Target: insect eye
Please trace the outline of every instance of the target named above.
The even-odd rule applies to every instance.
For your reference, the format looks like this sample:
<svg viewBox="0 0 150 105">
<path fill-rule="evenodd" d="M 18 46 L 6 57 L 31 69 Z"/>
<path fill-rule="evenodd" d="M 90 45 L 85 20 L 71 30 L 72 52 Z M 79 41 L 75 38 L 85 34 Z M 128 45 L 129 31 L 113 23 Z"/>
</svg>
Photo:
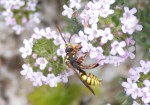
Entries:
<svg viewBox="0 0 150 105">
<path fill-rule="evenodd" d="M 73 48 L 68 48 L 67 47 L 66 52 L 72 52 L 73 50 Z"/>
</svg>

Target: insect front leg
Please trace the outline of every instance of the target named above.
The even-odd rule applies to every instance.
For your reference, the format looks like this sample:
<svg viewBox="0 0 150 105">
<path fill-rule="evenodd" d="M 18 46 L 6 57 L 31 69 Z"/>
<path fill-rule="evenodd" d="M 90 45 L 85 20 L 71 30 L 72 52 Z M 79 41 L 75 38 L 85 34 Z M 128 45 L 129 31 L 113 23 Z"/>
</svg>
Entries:
<svg viewBox="0 0 150 105">
<path fill-rule="evenodd" d="M 90 52 L 88 52 L 83 56 L 79 57 L 77 61 L 78 62 L 81 69 L 91 69 L 95 68 L 99 66 L 98 62 L 95 63 L 90 65 L 83 65 L 82 63 L 85 58 L 89 56 Z"/>
<path fill-rule="evenodd" d="M 85 55 L 78 58 L 77 61 L 78 63 L 82 64 L 83 60 L 88 56 L 89 56 L 90 52 L 86 52 L 86 54 Z"/>
<path fill-rule="evenodd" d="M 90 65 L 86 65 L 80 64 L 80 68 L 83 69 L 91 69 L 95 68 L 99 66 L 98 62 L 95 63 Z"/>
</svg>

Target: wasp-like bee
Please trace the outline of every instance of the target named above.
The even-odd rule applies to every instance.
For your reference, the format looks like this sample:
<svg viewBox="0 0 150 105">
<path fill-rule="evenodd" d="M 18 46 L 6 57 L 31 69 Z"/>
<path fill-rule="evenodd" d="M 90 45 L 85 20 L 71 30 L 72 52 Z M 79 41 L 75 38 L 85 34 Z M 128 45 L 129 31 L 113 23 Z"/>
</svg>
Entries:
<svg viewBox="0 0 150 105">
<path fill-rule="evenodd" d="M 82 48 L 80 44 L 70 44 L 71 37 L 69 38 L 69 42 L 67 43 L 64 38 L 58 26 L 56 25 L 57 28 L 62 38 L 66 44 L 66 55 L 64 59 L 64 61 L 67 67 L 73 69 L 76 74 L 78 77 L 89 90 L 95 95 L 94 91 L 93 90 L 89 85 L 96 85 L 100 84 L 102 80 L 100 80 L 94 75 L 90 73 L 86 73 L 86 72 L 82 70 L 84 69 L 91 69 L 96 67 L 100 65 L 97 63 L 95 63 L 91 65 L 84 65 L 82 64 L 84 59 L 88 56 L 89 56 L 89 52 L 88 52 L 83 56 L 79 57 L 79 58 L 76 56 L 78 51 L 80 51 L 81 47 Z M 78 72 L 76 71 L 77 69 L 78 71 Z"/>
</svg>

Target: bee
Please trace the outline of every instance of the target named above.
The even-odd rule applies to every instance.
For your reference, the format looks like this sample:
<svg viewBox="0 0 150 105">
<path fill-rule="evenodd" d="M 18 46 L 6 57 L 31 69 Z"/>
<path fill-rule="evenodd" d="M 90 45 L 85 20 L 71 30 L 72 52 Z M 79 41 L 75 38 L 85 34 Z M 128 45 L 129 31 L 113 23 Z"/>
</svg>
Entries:
<svg viewBox="0 0 150 105">
<path fill-rule="evenodd" d="M 62 34 L 58 26 L 56 24 L 56 27 L 58 30 L 60 34 L 66 45 L 66 50 L 65 48 L 66 54 L 65 58 L 64 56 L 64 61 L 67 67 L 72 69 L 85 86 L 95 95 L 94 91 L 93 90 L 90 86 L 91 85 L 98 85 L 100 84 L 102 80 L 98 79 L 96 76 L 90 73 L 85 72 L 83 69 L 92 69 L 97 67 L 98 66 L 100 65 L 97 63 L 96 63 L 89 65 L 84 65 L 82 64 L 84 59 L 89 56 L 90 52 L 85 53 L 85 55 L 80 57 L 77 57 L 77 54 L 81 49 L 82 48 L 80 44 L 71 44 L 70 42 L 72 35 L 70 36 L 69 41 L 68 43 L 67 43 Z M 77 69 L 78 71 L 78 72 L 76 71 Z"/>
</svg>

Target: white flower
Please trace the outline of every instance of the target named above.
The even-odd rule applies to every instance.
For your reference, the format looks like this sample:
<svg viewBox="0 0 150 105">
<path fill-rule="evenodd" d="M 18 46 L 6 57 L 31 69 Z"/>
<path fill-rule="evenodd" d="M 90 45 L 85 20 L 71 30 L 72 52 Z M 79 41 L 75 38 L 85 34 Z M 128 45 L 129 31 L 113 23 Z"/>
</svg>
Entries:
<svg viewBox="0 0 150 105">
<path fill-rule="evenodd" d="M 108 40 L 112 40 L 113 38 L 113 34 L 111 34 L 111 32 L 110 28 L 105 28 L 105 29 L 101 35 L 102 36 L 101 39 L 101 43 L 105 44 L 105 42 L 106 44 Z"/>
<path fill-rule="evenodd" d="M 100 2 L 102 4 L 109 4 L 109 5 L 114 3 L 116 1 L 114 0 L 93 0 L 93 2 Z"/>
<path fill-rule="evenodd" d="M 134 50 L 135 52 L 135 47 L 133 46 L 131 46 L 127 49 L 129 50 L 124 53 L 126 53 L 125 56 L 131 58 L 129 59 L 134 59 L 135 57 Z"/>
<path fill-rule="evenodd" d="M 25 46 L 26 47 L 22 47 L 19 49 L 22 54 L 22 57 L 25 58 L 29 55 L 33 54 L 32 53 L 33 39 L 31 38 L 28 40 L 25 39 L 23 42 Z"/>
<path fill-rule="evenodd" d="M 16 31 L 16 26 L 15 28 L 16 23 L 16 19 L 11 17 L 6 17 L 5 19 L 5 23 L 7 26 L 10 25 L 14 25 L 14 29 L 12 29 Z"/>
<path fill-rule="evenodd" d="M 22 54 L 20 55 L 24 58 L 28 57 L 27 56 L 32 54 L 32 49 L 30 48 L 22 47 L 19 49 Z"/>
<path fill-rule="evenodd" d="M 130 77 L 134 82 L 138 81 L 139 77 L 140 79 L 140 74 L 138 70 L 134 69 L 131 68 L 129 71 L 129 72 L 131 76 Z"/>
<path fill-rule="evenodd" d="M 135 101 L 134 100 L 132 105 L 142 105 L 140 104 Z"/>
<path fill-rule="evenodd" d="M 81 0 L 70 0 L 70 2 L 69 6 L 72 8 L 76 7 L 74 8 L 79 9 L 81 8 Z"/>
<path fill-rule="evenodd" d="M 146 86 L 147 87 L 143 87 L 142 90 L 143 94 L 141 100 L 142 98 L 142 101 L 146 104 L 150 103 L 150 88 Z M 147 82 L 149 81 L 145 81 L 143 82 Z"/>
<path fill-rule="evenodd" d="M 27 47 L 32 48 L 33 46 L 33 39 L 31 37 L 29 40 L 25 39 L 24 40 L 23 42 L 26 48 Z"/>
<path fill-rule="evenodd" d="M 136 21 L 133 21 L 127 24 L 127 21 L 126 23 L 124 22 L 126 24 L 123 24 L 122 29 L 123 32 L 126 33 L 131 34 L 129 35 L 133 34 L 133 33 L 135 30 L 140 31 L 142 30 L 142 25 L 140 25 L 138 24 L 138 20 L 134 20 Z"/>
<path fill-rule="evenodd" d="M 59 35 L 55 34 L 53 34 L 53 40 L 54 38 L 53 43 L 57 46 L 61 44 L 65 44 L 65 43 L 60 34 Z M 62 32 L 62 34 L 64 38 L 64 34 Z"/>
<path fill-rule="evenodd" d="M 30 23 L 34 23 L 39 24 L 40 22 L 40 18 L 39 20 L 40 15 L 37 11 L 36 13 L 32 14 L 29 15 L 30 20 L 29 21 Z"/>
<path fill-rule="evenodd" d="M 115 11 L 110 9 L 110 5 L 107 5 L 107 4 L 103 6 L 99 9 L 99 12 L 100 16 L 105 18 L 109 15 L 115 13 L 113 12 Z"/>
<path fill-rule="evenodd" d="M 124 57 L 114 56 L 111 55 L 107 56 L 106 57 L 104 56 L 103 58 L 106 58 L 99 63 L 99 64 L 103 65 L 104 63 L 109 64 L 114 64 L 114 66 L 119 66 L 121 62 L 124 62 L 125 60 L 125 58 Z"/>
<path fill-rule="evenodd" d="M 55 31 L 52 31 L 50 27 L 47 27 L 45 30 L 46 33 L 45 36 L 47 39 L 52 39 L 53 37 L 56 33 Z"/>
<path fill-rule="evenodd" d="M 36 64 L 38 64 L 39 65 L 41 70 L 44 70 L 46 66 L 48 63 L 48 61 L 43 57 L 38 58 L 36 60 Z"/>
<path fill-rule="evenodd" d="M 146 67 L 150 68 L 148 63 L 150 61 L 146 62 L 142 60 L 140 62 L 141 66 L 139 67 L 137 67 L 134 69 L 131 68 L 129 72 L 131 75 L 127 80 L 127 82 L 123 82 L 122 85 L 123 86 L 125 90 L 127 95 L 131 95 L 131 96 L 135 101 L 139 100 L 137 99 L 140 99 L 144 105 L 148 105 L 150 102 L 150 81 L 148 77 L 146 76 L 149 76 L 144 74 L 144 70 L 148 68 Z M 136 102 L 135 102 L 134 101 L 133 105 L 140 105 Z"/>
<path fill-rule="evenodd" d="M 62 13 L 63 16 L 68 16 L 68 18 L 71 18 L 74 12 L 73 11 L 73 10 L 66 5 L 63 6 L 64 10 Z"/>
<path fill-rule="evenodd" d="M 111 48 L 110 54 L 115 55 L 118 53 L 119 55 L 123 56 L 125 54 L 125 50 L 124 52 L 123 47 L 127 46 L 126 45 L 125 41 L 120 42 L 116 41 L 115 41 L 111 44 L 112 50 Z"/>
<path fill-rule="evenodd" d="M 43 84 L 43 80 L 45 80 L 45 76 L 42 76 L 44 75 L 40 72 L 33 72 L 32 78 L 30 80 L 33 84 L 33 86 L 42 86 Z"/>
<path fill-rule="evenodd" d="M 83 31 L 79 31 L 79 37 L 76 37 L 75 42 L 77 43 L 81 43 L 82 44 L 84 42 L 88 42 L 88 38 L 87 35 L 84 34 Z"/>
<path fill-rule="evenodd" d="M 150 91 L 150 80 L 145 80 L 144 79 L 143 84 L 149 88 Z"/>
<path fill-rule="evenodd" d="M 84 42 L 81 43 L 82 48 L 81 49 L 81 50 L 83 53 L 88 52 L 93 48 L 92 44 L 89 43 L 84 41 Z"/>
<path fill-rule="evenodd" d="M 12 28 L 16 33 L 18 36 L 24 29 L 22 26 L 18 25 L 14 25 Z"/>
<path fill-rule="evenodd" d="M 128 77 L 127 82 L 123 82 L 122 85 L 122 86 L 126 88 L 125 89 L 127 95 L 131 95 L 133 99 L 137 99 L 135 98 L 140 97 L 142 96 L 142 92 L 141 88 L 138 88 L 137 84 L 132 82 L 133 81 L 129 78 Z"/>
<path fill-rule="evenodd" d="M 134 15 L 137 11 L 136 8 L 132 8 L 130 11 L 128 7 L 124 7 L 124 11 L 126 12 L 123 13 L 123 17 L 127 19 L 132 19 Z M 135 17 L 134 16 L 134 18 L 135 18 Z"/>
<path fill-rule="evenodd" d="M 103 56 L 103 49 L 100 47 L 92 47 L 90 51 L 90 55 L 89 55 L 91 59 L 96 58 L 100 56 Z"/>
<path fill-rule="evenodd" d="M 35 11 L 36 9 L 36 7 L 38 0 L 32 0 L 27 2 L 27 6 L 26 9 L 28 10 Z"/>
<path fill-rule="evenodd" d="M 99 20 L 98 17 L 99 16 L 92 16 L 89 20 L 89 24 L 92 25 L 93 24 L 97 24 Z M 96 14 L 97 14 L 97 13 L 96 12 Z"/>
<path fill-rule="evenodd" d="M 122 25 L 123 23 L 122 27 L 122 31 L 125 33 L 127 33 L 131 35 L 131 33 L 132 35 L 135 30 L 140 31 L 142 30 L 142 25 L 139 25 L 138 22 L 138 18 L 137 20 L 136 16 L 133 15 L 138 11 L 134 8 L 130 10 L 129 9 L 128 7 L 124 7 L 124 11 L 125 11 L 123 15 L 124 16 L 120 18 Z"/>
<path fill-rule="evenodd" d="M 142 70 L 141 68 L 142 71 L 140 72 L 144 72 L 142 73 L 146 74 L 149 72 L 150 72 L 150 61 L 144 62 L 146 61 L 141 60 L 140 63 Z"/>
<path fill-rule="evenodd" d="M 23 64 L 22 66 L 23 70 L 21 70 L 20 74 L 21 72 L 21 75 L 25 76 L 26 79 L 31 79 L 33 74 L 33 71 L 29 64 Z"/>
<path fill-rule="evenodd" d="M 27 23 L 30 23 L 32 21 L 38 22 L 39 24 L 40 20 L 37 18 L 39 17 L 35 11 L 33 12 L 32 13 L 30 8 L 29 10 L 29 4 L 28 6 L 29 2 L 31 5 L 30 7 L 33 7 L 35 9 L 36 9 L 36 5 L 38 0 L 26 0 L 28 1 L 20 0 L 0 0 L 0 4 L 1 6 L 4 10 L 2 12 L 2 18 L 4 18 L 5 22 L 5 24 L 11 26 L 12 30 L 16 32 L 16 34 L 20 34 L 24 29 L 26 27 L 23 27 L 29 24 Z M 25 14 L 23 13 L 26 12 L 30 15 L 27 16 L 28 20 L 22 21 L 24 18 L 24 15 L 21 14 Z M 19 21 L 16 21 L 18 16 L 19 16 L 19 18 L 21 21 L 17 22 Z M 17 12 L 14 11 L 19 11 L 19 13 Z M 34 7 L 32 6 L 34 5 Z M 21 22 L 23 23 L 20 23 Z"/>
<path fill-rule="evenodd" d="M 66 54 L 65 50 L 66 48 L 65 44 L 61 44 L 59 49 L 57 50 L 57 54 L 58 56 L 62 56 L 64 58 Z"/>
<path fill-rule="evenodd" d="M 61 78 L 63 83 L 67 83 L 68 81 L 68 75 L 67 71 L 64 70 L 60 75 L 60 79 Z"/>
<path fill-rule="evenodd" d="M 87 35 L 88 33 L 88 40 L 92 41 L 94 38 L 98 38 L 102 32 L 102 30 L 97 30 L 97 25 L 92 25 L 92 28 L 85 28 L 84 31 Z"/>
<path fill-rule="evenodd" d="M 42 37 L 41 30 L 39 28 L 35 27 L 34 30 L 34 35 L 33 33 L 32 38 L 39 39 L 43 38 Z"/>
<path fill-rule="evenodd" d="M 58 76 L 57 78 L 54 74 L 48 74 L 47 79 L 47 85 L 48 83 L 50 87 L 57 87 L 57 83 L 62 81 L 61 80 Z"/>
</svg>

